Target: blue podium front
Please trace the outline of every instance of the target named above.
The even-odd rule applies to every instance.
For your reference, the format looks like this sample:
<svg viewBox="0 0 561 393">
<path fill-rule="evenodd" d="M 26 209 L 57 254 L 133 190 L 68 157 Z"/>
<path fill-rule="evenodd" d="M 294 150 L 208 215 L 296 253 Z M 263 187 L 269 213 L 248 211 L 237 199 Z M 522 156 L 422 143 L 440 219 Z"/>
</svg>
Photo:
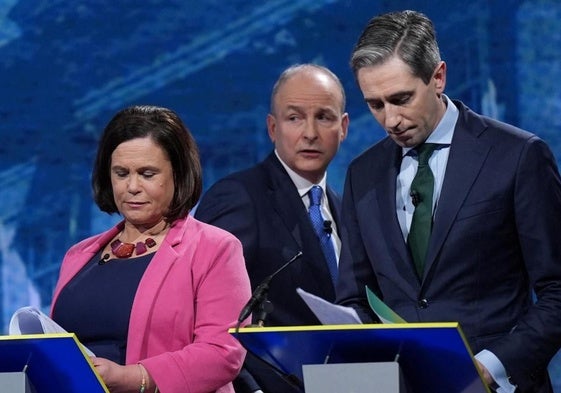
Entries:
<svg viewBox="0 0 561 393">
<path fill-rule="evenodd" d="M 477 368 L 471 351 L 458 323 L 405 323 L 403 324 L 340 325 L 301 326 L 293 327 L 254 327 L 242 328 L 237 332 L 231 331 L 246 348 L 290 377 L 303 381 L 303 366 L 311 364 L 393 362 L 398 362 L 410 390 L 414 393 L 488 393 L 489 389 L 485 385 Z"/>
<path fill-rule="evenodd" d="M 15 335 L 0 336 L 0 373 L 7 373 L 24 372 L 35 389 L 36 393 L 109 393 L 80 344 L 75 335 L 70 333 L 63 333 L 59 334 Z"/>
</svg>

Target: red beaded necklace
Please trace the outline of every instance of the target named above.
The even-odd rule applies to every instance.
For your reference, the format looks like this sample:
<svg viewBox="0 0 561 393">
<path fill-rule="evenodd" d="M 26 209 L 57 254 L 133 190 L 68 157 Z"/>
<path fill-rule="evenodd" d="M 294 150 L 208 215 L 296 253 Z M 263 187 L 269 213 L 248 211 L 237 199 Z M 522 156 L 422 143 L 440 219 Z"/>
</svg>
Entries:
<svg viewBox="0 0 561 393">
<path fill-rule="evenodd" d="M 124 243 L 117 239 L 113 241 L 110 245 L 112 254 L 118 258 L 130 258 L 136 249 L 136 255 L 141 255 L 146 253 L 147 249 L 156 246 L 156 241 L 149 237 L 143 242 L 137 242 L 136 245 L 132 243 Z"/>
<path fill-rule="evenodd" d="M 141 255 L 147 252 L 148 248 L 152 248 L 156 246 L 157 242 L 151 237 L 147 237 L 144 241 L 139 241 L 135 243 L 131 243 L 123 242 L 118 238 L 112 241 L 110 244 L 111 253 L 116 257 L 120 259 L 130 258 L 135 252 L 137 256 Z M 109 260 L 110 256 L 107 252 L 99 262 L 100 266 Z M 155 236 L 159 235 L 168 227 L 167 222 L 160 231 L 154 233 L 150 233 L 150 235 Z"/>
</svg>

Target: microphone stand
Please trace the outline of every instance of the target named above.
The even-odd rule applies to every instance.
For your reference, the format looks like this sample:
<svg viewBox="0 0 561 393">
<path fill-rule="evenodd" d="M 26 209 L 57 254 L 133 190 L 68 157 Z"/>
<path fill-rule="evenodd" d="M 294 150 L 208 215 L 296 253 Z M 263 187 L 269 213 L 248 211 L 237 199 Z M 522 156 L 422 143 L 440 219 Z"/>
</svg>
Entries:
<svg viewBox="0 0 561 393">
<path fill-rule="evenodd" d="M 274 308 L 273 304 L 268 300 L 266 295 L 264 299 L 259 306 L 257 314 L 256 313 L 257 325 L 259 327 L 264 327 L 266 318 L 268 314 L 272 312 Z"/>
<path fill-rule="evenodd" d="M 272 312 L 274 308 L 272 304 L 267 298 L 269 288 L 269 284 L 273 278 L 296 260 L 302 256 L 302 251 L 300 251 L 277 270 L 262 281 L 254 291 L 251 298 L 240 312 L 235 329 L 235 334 L 239 341 L 246 350 L 250 354 L 265 365 L 273 370 L 288 383 L 301 392 L 304 393 L 304 387 L 302 381 L 296 376 L 282 370 L 255 353 L 242 342 L 238 337 L 241 324 L 252 312 L 258 309 L 256 316 L 258 322 L 257 327 L 263 327 L 268 313 Z"/>
<path fill-rule="evenodd" d="M 260 306 L 263 301 L 267 298 L 269 288 L 269 284 L 273 278 L 296 260 L 302 256 L 302 252 L 300 251 L 277 270 L 273 273 L 265 278 L 258 286 L 254 291 L 250 299 L 241 311 L 238 318 L 238 326 L 258 307 Z"/>
</svg>

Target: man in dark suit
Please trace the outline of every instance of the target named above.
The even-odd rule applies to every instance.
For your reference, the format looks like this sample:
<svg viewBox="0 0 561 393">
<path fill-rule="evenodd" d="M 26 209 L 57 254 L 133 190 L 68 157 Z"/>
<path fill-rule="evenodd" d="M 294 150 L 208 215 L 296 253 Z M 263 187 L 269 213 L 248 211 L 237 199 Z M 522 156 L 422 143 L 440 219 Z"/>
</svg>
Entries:
<svg viewBox="0 0 561 393">
<path fill-rule="evenodd" d="M 337 303 L 355 307 L 365 321 L 376 321 L 365 301 L 365 285 L 371 289 L 408 322 L 459 322 L 474 353 L 486 384 L 500 392 L 552 392 L 546 366 L 561 344 L 561 183 L 555 159 L 546 144 L 535 135 L 475 113 L 458 101 L 453 101 L 443 94 L 446 80 L 446 64 L 441 60 L 432 22 L 423 14 L 406 10 L 374 17 L 363 32 L 352 54 L 351 66 L 369 109 L 388 135 L 353 161 L 349 167 L 344 189 L 342 213 L 342 242 Z M 422 153 L 431 143 L 434 150 L 428 162 L 432 179 L 426 193 L 420 193 L 420 183 L 415 180 Z M 423 202 L 428 204 L 428 241 L 419 252 L 418 241 L 419 216 L 416 211 Z M 424 163 L 422 173 L 429 173 Z"/>
<path fill-rule="evenodd" d="M 203 197 L 195 213 L 198 219 L 225 229 L 239 238 L 243 245 L 247 268 L 253 289 L 298 253 L 303 255 L 275 277 L 270 284 L 268 298 L 274 309 L 266 315 L 265 326 L 312 325 L 320 323 L 296 292 L 297 287 L 331 301 L 335 300 L 334 283 L 317 235 L 308 215 L 309 193 L 314 184 L 323 190 L 321 207 L 324 229 L 337 256 L 341 247 L 338 234 L 340 200 L 326 182 L 326 169 L 347 134 L 349 118 L 345 110 L 345 94 L 339 79 L 327 68 L 312 64 L 291 66 L 281 74 L 272 91 L 270 113 L 267 117 L 268 133 L 275 149 L 264 161 L 249 169 L 230 175 L 214 184 Z M 288 393 L 295 389 L 249 354 L 245 364 L 264 393 Z M 237 392 L 257 391 L 257 385 L 241 386 L 249 380 L 246 371 L 235 383 Z M 260 318 L 260 312 L 254 312 L 254 323 Z"/>
</svg>

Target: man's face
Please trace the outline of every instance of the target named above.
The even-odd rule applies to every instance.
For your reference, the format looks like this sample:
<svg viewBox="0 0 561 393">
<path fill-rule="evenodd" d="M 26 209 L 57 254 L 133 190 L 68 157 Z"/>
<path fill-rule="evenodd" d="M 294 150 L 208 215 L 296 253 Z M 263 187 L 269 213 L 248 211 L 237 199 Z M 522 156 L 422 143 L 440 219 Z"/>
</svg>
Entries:
<svg viewBox="0 0 561 393">
<path fill-rule="evenodd" d="M 413 147 L 425 141 L 443 116 L 446 108 L 441 96 L 445 86 L 446 67 L 444 61 L 438 64 L 428 85 L 419 78 L 413 75 L 408 65 L 396 56 L 379 65 L 366 67 L 359 70 L 357 76 L 359 86 L 372 114 L 387 133 L 400 147 Z"/>
<path fill-rule="evenodd" d="M 342 112 L 343 100 L 340 89 L 336 82 L 319 70 L 305 70 L 291 76 L 279 89 L 274 99 L 273 112 L 267 116 L 268 133 L 281 159 L 294 171 L 311 182 L 316 184 L 322 178 L 328 165 L 336 153 L 340 144 L 346 138 L 349 120 L 348 114 Z"/>
</svg>

